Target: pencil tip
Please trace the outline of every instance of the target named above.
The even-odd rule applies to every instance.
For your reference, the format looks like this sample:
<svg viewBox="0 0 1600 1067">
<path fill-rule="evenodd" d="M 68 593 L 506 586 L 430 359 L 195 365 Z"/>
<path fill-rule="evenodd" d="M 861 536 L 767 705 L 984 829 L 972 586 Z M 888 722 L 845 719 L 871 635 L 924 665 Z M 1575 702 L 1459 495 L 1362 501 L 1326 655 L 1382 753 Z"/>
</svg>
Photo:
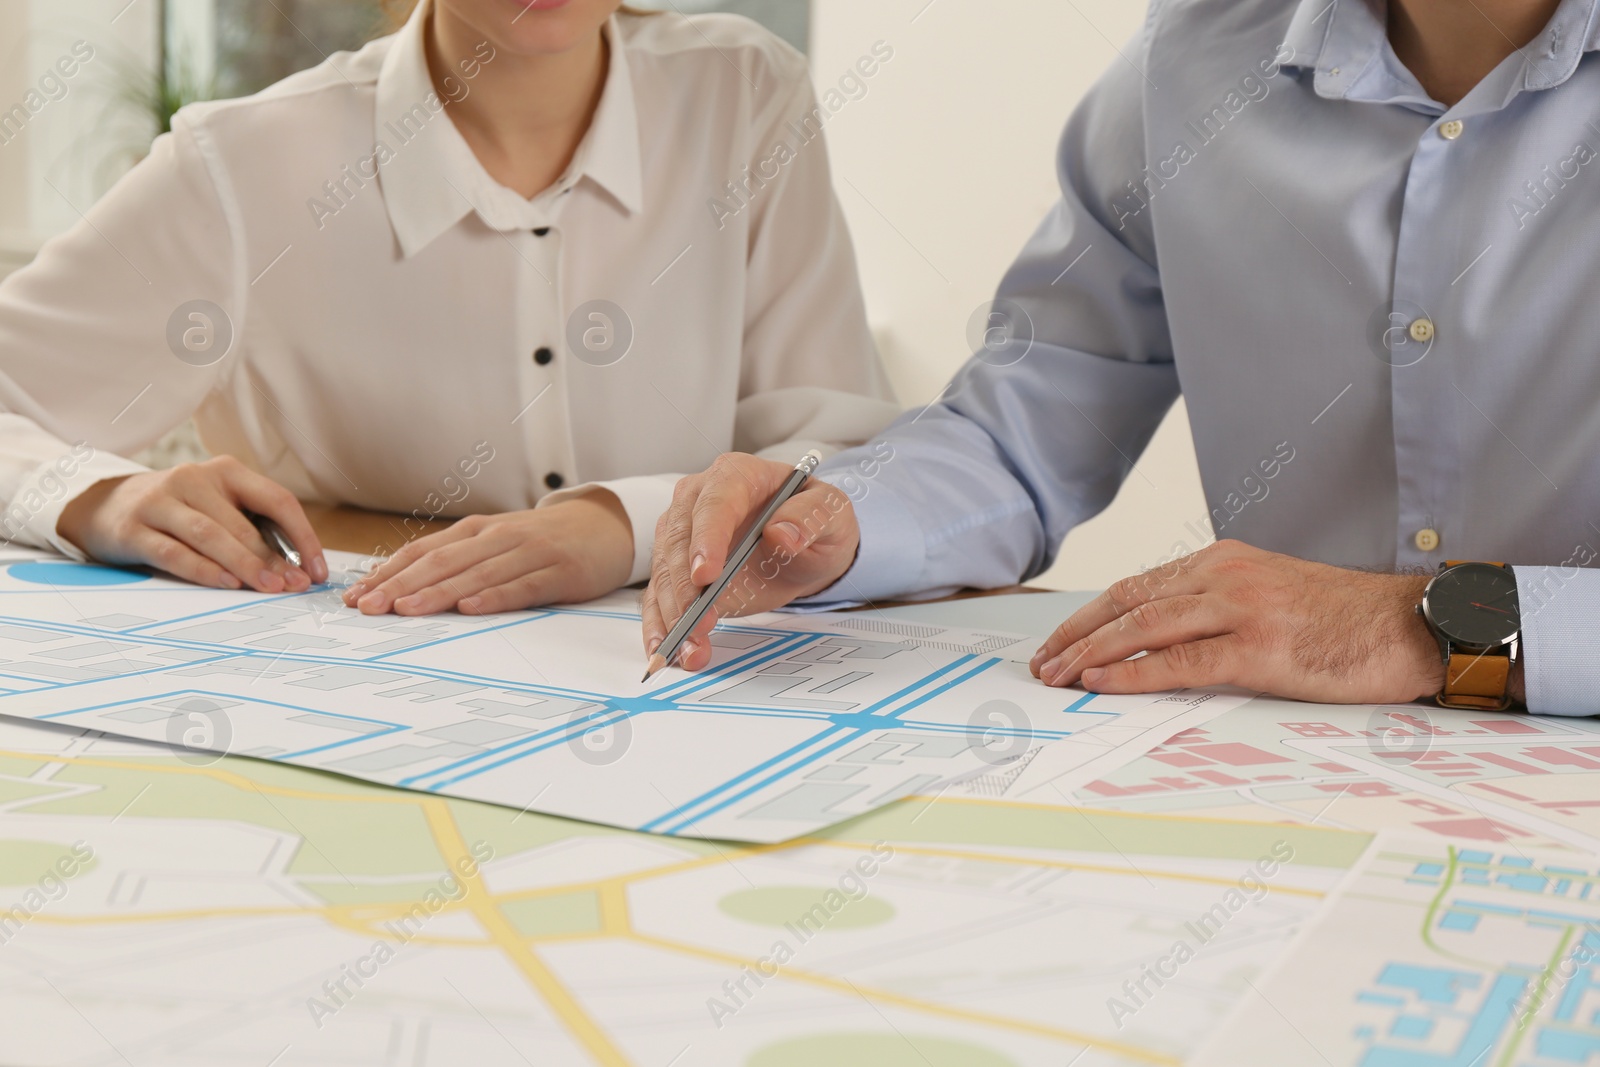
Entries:
<svg viewBox="0 0 1600 1067">
<path fill-rule="evenodd" d="M 648 669 L 644 675 L 641 679 L 641 684 L 648 681 L 651 677 L 651 673 Z"/>
</svg>

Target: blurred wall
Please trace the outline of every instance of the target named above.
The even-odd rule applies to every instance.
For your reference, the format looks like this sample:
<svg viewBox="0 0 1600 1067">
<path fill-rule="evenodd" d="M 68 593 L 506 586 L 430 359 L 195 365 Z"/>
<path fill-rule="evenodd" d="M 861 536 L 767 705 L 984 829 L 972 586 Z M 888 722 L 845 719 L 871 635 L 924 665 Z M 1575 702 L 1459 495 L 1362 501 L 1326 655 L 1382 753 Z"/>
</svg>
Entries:
<svg viewBox="0 0 1600 1067">
<path fill-rule="evenodd" d="M 894 49 L 894 55 L 867 83 L 867 94 L 844 105 L 827 127 L 836 184 L 854 236 L 871 316 L 903 404 L 916 407 L 930 402 L 969 353 L 968 320 L 987 302 L 1006 267 L 1056 198 L 1054 154 L 1061 127 L 1080 97 L 1136 33 L 1146 6 L 1133 0 L 814 0 L 811 43 L 812 71 L 820 91 L 829 88 L 880 40 Z M 1186 416 L 1180 407 L 1170 416 L 1109 510 L 1069 535 L 1057 566 L 1040 582 L 1060 588 L 1100 588 L 1167 556 L 1187 521 L 1207 522 Z"/>
<path fill-rule="evenodd" d="M 43 240 L 73 224 L 147 147 L 152 133 L 143 111 L 126 98 L 134 79 L 150 68 L 158 49 L 154 0 L 0 0 L 0 273 L 27 261 Z"/>
</svg>

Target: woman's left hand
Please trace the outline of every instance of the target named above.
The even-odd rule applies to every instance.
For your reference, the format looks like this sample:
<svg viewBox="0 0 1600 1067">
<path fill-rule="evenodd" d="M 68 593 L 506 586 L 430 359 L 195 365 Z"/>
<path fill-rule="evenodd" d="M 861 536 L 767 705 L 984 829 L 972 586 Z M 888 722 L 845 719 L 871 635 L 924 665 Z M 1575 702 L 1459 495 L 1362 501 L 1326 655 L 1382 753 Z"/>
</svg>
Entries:
<svg viewBox="0 0 1600 1067">
<path fill-rule="evenodd" d="M 467 516 L 443 531 L 414 540 L 342 594 L 344 602 L 366 614 L 426 615 L 454 609 L 464 614 L 490 614 L 546 604 L 583 602 L 627 584 L 634 558 L 632 526 L 620 500 L 610 491 L 599 490 L 541 509 L 488 516 Z"/>
</svg>

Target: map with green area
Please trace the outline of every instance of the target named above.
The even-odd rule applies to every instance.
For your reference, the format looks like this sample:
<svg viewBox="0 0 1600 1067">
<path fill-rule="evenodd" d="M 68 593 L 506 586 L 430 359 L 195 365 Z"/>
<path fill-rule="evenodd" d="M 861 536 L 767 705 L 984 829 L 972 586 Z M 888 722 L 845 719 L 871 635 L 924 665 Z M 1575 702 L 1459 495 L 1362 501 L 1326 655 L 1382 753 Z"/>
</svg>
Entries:
<svg viewBox="0 0 1600 1067">
<path fill-rule="evenodd" d="M 0 735 L 0 1025 L 7 1067 L 97 1064 L 255 1065 L 743 1064 L 1178 1065 L 1241 999 L 1368 844 L 1369 836 L 1314 826 L 1012 805 L 963 798 L 914 796 L 813 835 L 769 846 L 663 837 L 383 786 L 267 761 L 209 755 L 69 728 L 3 720 Z"/>
</svg>

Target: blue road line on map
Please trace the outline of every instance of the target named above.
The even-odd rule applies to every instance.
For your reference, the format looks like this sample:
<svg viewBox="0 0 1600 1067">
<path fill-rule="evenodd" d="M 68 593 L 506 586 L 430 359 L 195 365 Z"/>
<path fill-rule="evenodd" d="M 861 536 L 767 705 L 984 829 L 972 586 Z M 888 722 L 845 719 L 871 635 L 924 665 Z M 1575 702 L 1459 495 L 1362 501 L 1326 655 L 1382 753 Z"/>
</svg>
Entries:
<svg viewBox="0 0 1600 1067">
<path fill-rule="evenodd" d="M 609 725 L 631 717 L 629 711 L 606 704 L 578 718 L 571 718 L 561 724 L 457 760 L 444 766 L 407 777 L 396 784 L 408 787 L 422 779 L 439 776 L 527 745 L 535 745 L 554 735 L 569 731 L 574 727 L 583 727 L 585 732 L 594 721 L 609 715 L 617 718 L 597 725 Z M 418 786 L 414 787 L 432 789 L 471 777 L 490 768 L 480 767 L 434 786 Z M 518 753 L 505 760 L 498 761 L 491 766 L 498 766 L 522 755 Z"/>
<path fill-rule="evenodd" d="M 825 635 L 812 633 L 798 633 L 780 638 L 770 645 L 740 654 L 718 668 L 715 672 L 692 675 L 650 694 L 655 698 L 666 700 L 678 700 L 724 681 L 738 671 L 748 669 L 811 645 Z"/>
<path fill-rule="evenodd" d="M 653 693 L 657 698 L 675 700 L 705 689 L 733 676 L 738 670 L 770 661 L 813 643 L 821 635 L 806 635 L 792 634 L 781 637 L 755 649 L 743 652 L 713 671 L 693 674 Z"/>
<path fill-rule="evenodd" d="M 784 761 L 800 757 L 794 765 L 779 771 L 775 777 L 781 777 L 808 763 L 819 754 L 823 754 L 864 735 L 866 731 L 856 730 L 846 731 L 830 724 L 827 728 L 710 790 L 639 826 L 639 830 L 672 833 L 686 825 L 693 825 L 710 812 L 688 819 L 685 814 L 721 792 Z M 808 755 L 807 751 L 839 733 L 846 734 L 826 747 Z M 663 824 L 677 820 L 677 826 L 658 830 Z M 765 782 L 752 788 L 761 788 Z"/>
<path fill-rule="evenodd" d="M 847 745 L 851 744 L 866 736 L 867 731 L 850 731 L 844 736 L 798 760 L 792 765 L 721 800 L 691 819 L 681 820 L 675 824 L 664 828 L 661 832 L 675 835 L 698 824 L 705 819 L 758 792 L 773 782 L 777 781 Z"/>
<path fill-rule="evenodd" d="M 577 732 L 558 737 L 550 737 L 551 730 L 540 736 L 548 739 L 532 747 L 508 755 L 504 758 L 485 765 L 474 767 L 455 777 L 423 786 L 416 787 L 432 792 L 437 792 L 460 781 L 473 777 L 528 756 L 570 743 L 591 729 L 609 727 L 628 720 L 633 713 L 609 708 L 605 711 L 614 713 L 615 717 L 602 722 L 590 722 L 593 716 L 571 721 L 561 728 L 582 727 Z M 430 776 L 424 774 L 415 776 L 407 781 Z M 442 768 L 432 774 L 443 773 L 447 768 Z M 524 738 L 523 744 L 533 739 Z"/>
<path fill-rule="evenodd" d="M 406 729 L 403 725 L 365 717 L 333 712 L 254 697 L 248 697 L 200 689 L 186 688 L 133 699 L 125 699 L 40 717 L 44 719 L 59 719 L 108 709 L 148 704 L 161 700 L 194 696 L 203 696 L 236 703 L 264 705 L 281 708 L 303 714 L 361 722 L 387 727 L 382 731 L 360 735 L 301 751 L 273 755 L 266 758 L 281 761 Z M 168 742 L 186 748 L 192 747 L 176 742 Z"/>
<path fill-rule="evenodd" d="M 974 669 L 928 692 L 914 697 L 910 702 L 887 714 L 897 718 L 906 712 L 923 705 L 933 698 L 967 681 L 1003 661 L 997 658 L 992 658 L 982 662 Z M 951 668 L 963 665 L 976 657 L 967 655 L 951 663 Z M 937 673 L 932 677 L 938 677 Z"/>
<path fill-rule="evenodd" d="M 351 737 L 347 739 L 292 752 L 275 755 L 268 758 L 277 761 L 286 761 L 303 757 L 363 741 L 390 735 L 399 732 L 409 730 L 404 724 L 388 724 L 387 729 Z M 331 713 L 309 709 L 304 709 L 308 714 L 331 715 Z M 336 715 L 340 718 L 360 718 L 353 716 Z M 257 701 L 261 703 L 276 703 L 268 701 Z"/>
<path fill-rule="evenodd" d="M 236 652 L 181 664 L 165 665 L 147 670 L 136 671 L 77 681 L 45 685 L 38 689 L 30 691 L 28 695 L 46 692 L 54 693 L 69 688 L 161 673 L 179 667 L 193 666 L 241 657 Z M 41 716 L 29 716 L 30 718 L 47 719 L 59 717 L 71 712 L 62 712 Z"/>
<path fill-rule="evenodd" d="M 115 631 L 56 622 L 0 615 L 0 622 L 72 636 L 116 641 L 118 635 L 132 641 L 163 648 L 224 653 L 219 658 L 231 656 L 260 659 L 311 666 L 360 666 L 373 661 L 359 656 L 342 656 L 285 650 L 255 649 L 242 646 L 147 634 L 127 638 L 127 631 Z M 386 667 L 444 680 L 469 682 L 484 687 L 580 698 L 599 702 L 610 699 L 610 695 L 564 688 L 542 683 L 511 681 L 453 671 L 446 668 L 418 665 L 385 663 Z M 212 660 L 175 662 L 160 669 L 177 670 Z M 54 683 L 46 683 L 44 688 L 59 688 Z M 402 649 L 393 654 L 399 655 L 414 649 Z M 107 675 L 108 679 L 129 675 Z"/>
<path fill-rule="evenodd" d="M 693 818 L 665 828 L 663 832 L 676 833 L 721 811 L 778 780 L 808 766 L 840 747 L 867 736 L 872 730 L 856 729 L 834 743 L 804 756 L 782 771 L 719 801 Z M 906 712 L 922 705 L 942 693 L 973 678 L 1001 661 L 992 657 L 964 674 L 912 699 L 907 703 L 878 717 L 893 722 Z M 862 714 L 868 714 L 885 708 L 897 699 L 972 661 L 975 657 L 968 653 L 918 682 L 871 706 Z M 761 767 L 740 775 L 702 797 L 712 796 L 760 772 Z M 698 798 L 689 804 L 689 808 L 697 807 L 703 801 Z M 642 828 L 653 826 L 661 822 L 658 818 Z"/>
<path fill-rule="evenodd" d="M 166 626 L 173 626 L 196 619 L 237 611 L 265 604 L 273 604 L 318 595 L 332 587 L 324 586 L 314 586 L 300 593 L 276 594 L 263 594 L 257 599 L 169 620 L 161 620 L 129 628 L 122 631 L 105 631 L 126 634 L 132 634 L 155 627 Z"/>
<path fill-rule="evenodd" d="M 1068 713 L 1077 712 L 1093 700 L 1098 695 L 1093 693 L 1089 693 L 1075 701 L 1061 712 Z M 1099 713 L 1102 714 L 1115 714 L 1113 713 Z"/>
<path fill-rule="evenodd" d="M 556 612 L 544 611 L 529 613 L 506 622 L 473 630 L 469 632 L 442 637 L 368 658 L 364 662 L 381 662 L 392 656 L 411 653 L 455 641 L 511 628 L 553 616 Z"/>
<path fill-rule="evenodd" d="M 159 647 L 193 649 L 197 647 L 208 650 L 225 649 L 231 652 L 239 650 L 236 646 L 194 642 L 151 635 L 140 635 L 136 638 L 128 638 L 126 632 L 24 617 L 0 615 L 0 624 L 8 624 L 24 628 L 70 636 L 110 641 L 118 640 L 159 643 Z"/>
<path fill-rule="evenodd" d="M 786 758 L 827 736 L 830 730 L 770 759 L 761 765 L 751 768 L 690 800 L 679 806 L 678 811 L 691 810 L 714 799 L 720 792 L 736 787 L 750 777 L 761 773 L 773 764 Z M 895 701 L 929 684 L 973 658 L 970 654 L 949 664 L 930 675 L 925 676 L 914 683 L 854 714 L 869 715 L 881 710 Z M 673 817 L 674 813 L 669 812 L 643 825 L 640 829 L 650 829 Z M 867 730 L 854 730 L 854 736 L 865 736 Z"/>
</svg>

